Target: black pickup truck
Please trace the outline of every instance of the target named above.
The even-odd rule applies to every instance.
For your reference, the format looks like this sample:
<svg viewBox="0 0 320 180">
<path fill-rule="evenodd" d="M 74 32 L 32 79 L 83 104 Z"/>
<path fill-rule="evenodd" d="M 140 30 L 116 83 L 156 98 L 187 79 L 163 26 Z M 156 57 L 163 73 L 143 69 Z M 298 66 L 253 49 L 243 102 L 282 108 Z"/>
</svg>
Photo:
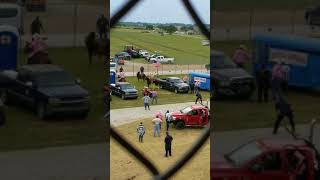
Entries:
<svg viewBox="0 0 320 180">
<path fill-rule="evenodd" d="M 80 82 L 72 78 L 73 77 L 59 67 L 54 65 L 27 65 L 23 66 L 16 71 L 4 71 L 0 73 L 0 79 L 1 99 L 6 104 L 20 103 L 35 109 L 39 118 L 43 119 L 50 115 L 57 113 L 62 114 L 69 113 L 82 115 L 84 119 L 88 114 L 90 106 L 90 99 L 88 91 L 80 86 Z"/>
<path fill-rule="evenodd" d="M 189 89 L 189 85 L 186 83 L 181 79 L 177 77 L 170 77 L 166 78 L 160 78 L 156 79 L 154 83 L 160 87 L 162 89 L 166 89 L 170 91 L 174 91 L 176 93 L 182 92 L 183 93 L 188 93 Z"/>
<path fill-rule="evenodd" d="M 137 99 L 138 97 L 138 92 L 135 88 L 134 86 L 127 82 L 118 82 L 115 84 L 111 84 L 110 87 L 111 93 L 112 95 L 116 95 L 120 97 L 124 100 L 125 99 L 132 98 Z"/>
<path fill-rule="evenodd" d="M 230 57 L 221 52 L 217 51 L 212 51 L 211 56 L 210 71 L 212 76 L 211 87 L 213 87 L 213 98 L 216 98 L 224 96 L 229 96 L 245 98 L 249 98 L 255 89 L 255 82 L 254 77 L 241 68 L 237 67 L 230 58 Z"/>
</svg>

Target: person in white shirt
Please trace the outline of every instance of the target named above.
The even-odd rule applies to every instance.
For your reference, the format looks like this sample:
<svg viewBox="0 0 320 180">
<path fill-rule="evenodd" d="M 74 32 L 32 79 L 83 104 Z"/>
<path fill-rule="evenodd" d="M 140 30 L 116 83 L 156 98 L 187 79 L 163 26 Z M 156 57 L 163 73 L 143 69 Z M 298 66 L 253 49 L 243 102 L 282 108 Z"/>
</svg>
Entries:
<svg viewBox="0 0 320 180">
<path fill-rule="evenodd" d="M 168 109 L 165 114 L 166 122 L 167 132 L 169 130 L 170 122 L 171 114 Z"/>
</svg>

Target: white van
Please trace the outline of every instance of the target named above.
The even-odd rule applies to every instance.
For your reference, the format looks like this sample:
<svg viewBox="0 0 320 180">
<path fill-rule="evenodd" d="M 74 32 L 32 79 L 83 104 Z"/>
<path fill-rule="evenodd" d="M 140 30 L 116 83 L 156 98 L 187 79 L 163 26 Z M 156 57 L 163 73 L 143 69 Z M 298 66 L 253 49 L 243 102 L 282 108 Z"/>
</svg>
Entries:
<svg viewBox="0 0 320 180">
<path fill-rule="evenodd" d="M 0 3 L 0 25 L 8 25 L 16 27 L 19 31 L 21 34 L 23 31 L 23 15 L 21 6 L 17 5 L 19 4 L 7 3 Z"/>
</svg>

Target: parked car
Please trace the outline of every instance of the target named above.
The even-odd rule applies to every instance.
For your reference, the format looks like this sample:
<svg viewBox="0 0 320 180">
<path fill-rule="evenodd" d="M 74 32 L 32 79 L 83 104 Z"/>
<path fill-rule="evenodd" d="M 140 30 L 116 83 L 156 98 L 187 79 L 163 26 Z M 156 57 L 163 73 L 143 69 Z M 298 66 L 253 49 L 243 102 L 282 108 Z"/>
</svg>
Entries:
<svg viewBox="0 0 320 180">
<path fill-rule="evenodd" d="M 110 62 L 110 73 L 112 71 L 117 72 L 117 63 L 113 62 Z"/>
<path fill-rule="evenodd" d="M 255 90 L 255 81 L 254 77 L 247 72 L 241 68 L 238 68 L 233 62 L 230 57 L 221 52 L 217 51 L 213 51 L 211 54 L 211 59 L 214 60 L 210 63 L 212 74 L 213 75 L 212 80 L 213 94 L 213 98 L 218 98 L 227 96 L 236 97 L 240 97 L 249 98 Z"/>
<path fill-rule="evenodd" d="M 1 99 L 5 104 L 20 103 L 35 109 L 39 118 L 44 119 L 49 116 L 56 113 L 70 113 L 81 114 L 84 118 L 88 115 L 90 104 L 89 92 L 80 86 L 80 81 L 75 79 L 68 73 L 59 66 L 51 65 L 45 64 L 47 65 L 27 65 L 23 66 L 16 71 L 12 70 L 1 72 L 0 76 L 1 92 Z"/>
<path fill-rule="evenodd" d="M 150 62 L 151 57 L 152 58 L 156 58 L 156 57 L 161 55 L 157 54 L 152 54 L 152 55 L 145 57 L 145 60 L 149 62 Z"/>
<path fill-rule="evenodd" d="M 144 58 L 149 57 L 149 52 L 145 50 L 139 50 L 139 52 L 138 52 L 140 56 L 140 57 Z"/>
<path fill-rule="evenodd" d="M 209 122 L 209 112 L 208 107 L 199 105 L 193 105 L 182 109 L 178 112 L 172 112 L 170 118 L 170 123 L 174 124 L 177 129 L 182 129 L 186 127 L 187 126 L 198 126 L 202 127 L 206 126 Z M 203 120 L 202 114 L 204 111 L 205 115 L 204 119 Z"/>
<path fill-rule="evenodd" d="M 316 6 L 318 7 L 309 8 L 306 10 L 305 15 L 305 19 L 307 23 L 307 24 L 312 25 L 320 25 L 320 6 Z"/>
<path fill-rule="evenodd" d="M 124 52 L 126 52 L 131 55 L 132 58 L 139 58 L 140 56 L 138 52 L 134 47 L 133 45 L 126 45 L 124 48 Z"/>
<path fill-rule="evenodd" d="M 126 99 L 130 98 L 137 99 L 138 97 L 137 91 L 134 86 L 127 82 L 118 82 L 115 84 L 111 84 L 110 87 L 111 93 L 112 95 L 116 95 L 122 98 L 123 100 Z"/>
<path fill-rule="evenodd" d="M 176 93 L 182 92 L 183 93 L 188 93 L 189 89 L 189 85 L 182 80 L 181 78 L 175 77 L 170 77 L 166 78 L 159 78 L 155 79 L 154 83 L 160 87 L 162 89 L 166 89 L 170 91 L 174 91 Z"/>
<path fill-rule="evenodd" d="M 131 60 L 131 55 L 126 52 L 122 52 L 115 54 L 115 57 L 119 59 L 130 60 Z"/>
<path fill-rule="evenodd" d="M 153 57 L 148 60 L 152 63 L 156 63 L 158 62 L 162 64 L 170 64 L 174 63 L 174 58 L 166 58 L 163 56 L 155 56 L 157 57 Z"/>
</svg>

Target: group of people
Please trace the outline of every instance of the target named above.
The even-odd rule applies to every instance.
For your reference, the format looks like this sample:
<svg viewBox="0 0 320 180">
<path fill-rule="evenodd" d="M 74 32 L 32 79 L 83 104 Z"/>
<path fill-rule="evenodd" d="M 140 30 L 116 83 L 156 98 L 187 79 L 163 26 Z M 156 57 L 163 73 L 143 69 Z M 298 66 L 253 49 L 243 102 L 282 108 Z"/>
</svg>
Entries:
<svg viewBox="0 0 320 180">
<path fill-rule="evenodd" d="M 145 110 L 147 110 L 147 107 L 149 111 L 150 109 L 150 105 L 149 103 L 151 99 L 151 103 L 154 104 L 154 103 L 157 104 L 158 102 L 158 93 L 156 89 L 157 88 L 149 89 L 148 87 L 144 87 L 144 89 L 142 93 L 143 93 L 143 99 Z"/>
<path fill-rule="evenodd" d="M 165 150 L 165 157 L 171 156 L 172 155 L 171 150 L 171 146 L 173 138 L 169 133 L 170 119 L 170 113 L 168 109 L 166 113 L 165 112 L 166 128 L 166 135 L 164 140 Z M 161 112 L 157 112 L 155 119 L 151 120 L 154 124 L 154 131 L 153 136 L 156 137 L 160 137 L 161 131 L 161 126 L 163 119 L 162 113 Z M 143 139 L 146 132 L 146 128 L 144 126 L 142 122 L 141 121 L 138 127 L 137 126 L 137 130 L 138 138 L 140 143 L 143 143 Z"/>
</svg>

